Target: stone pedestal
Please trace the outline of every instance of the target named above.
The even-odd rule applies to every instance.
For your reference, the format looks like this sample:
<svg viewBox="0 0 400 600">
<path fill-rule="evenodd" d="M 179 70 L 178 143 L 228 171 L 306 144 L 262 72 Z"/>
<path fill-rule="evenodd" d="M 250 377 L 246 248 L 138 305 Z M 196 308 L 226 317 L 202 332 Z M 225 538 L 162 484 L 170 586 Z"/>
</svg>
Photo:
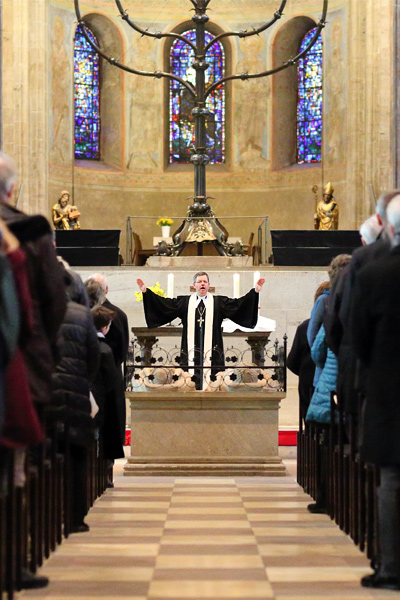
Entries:
<svg viewBox="0 0 400 600">
<path fill-rule="evenodd" d="M 253 260 L 251 256 L 236 256 L 234 257 L 222 256 L 159 256 L 154 255 L 149 257 L 146 262 L 146 266 L 157 268 L 170 268 L 209 269 L 220 269 L 230 267 L 240 268 L 245 267 L 251 268 L 253 265 Z"/>
<path fill-rule="evenodd" d="M 131 408 L 131 453 L 124 470 L 124 475 L 192 475 L 244 476 L 263 475 L 285 475 L 285 468 L 278 454 L 278 412 L 281 400 L 286 394 L 277 392 L 254 392 L 207 393 L 196 391 L 184 393 L 166 392 L 160 390 L 153 393 L 127 392 Z"/>
</svg>

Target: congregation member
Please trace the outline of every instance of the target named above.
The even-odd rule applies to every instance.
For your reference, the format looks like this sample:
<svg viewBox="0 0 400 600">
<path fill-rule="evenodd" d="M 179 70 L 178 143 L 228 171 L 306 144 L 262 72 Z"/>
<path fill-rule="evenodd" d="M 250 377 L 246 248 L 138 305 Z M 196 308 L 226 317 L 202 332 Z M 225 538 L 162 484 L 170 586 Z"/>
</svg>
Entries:
<svg viewBox="0 0 400 600">
<path fill-rule="evenodd" d="M 87 469 L 87 449 L 94 439 L 94 424 L 91 416 L 90 387 L 97 373 L 100 359 L 100 353 L 97 334 L 90 311 L 86 305 L 78 302 L 81 298 L 80 290 L 74 284 L 72 277 L 67 290 L 67 310 L 57 338 L 57 348 L 60 359 L 52 376 L 52 402 L 53 418 L 58 423 L 62 442 L 68 435 L 69 453 L 71 464 L 71 480 L 68 484 L 70 488 L 71 502 L 71 522 L 67 524 L 67 533 L 76 533 L 89 531 L 89 527 L 84 520 L 88 510 L 87 487 L 88 474 Z"/>
<path fill-rule="evenodd" d="M 181 319 L 183 327 L 181 345 L 181 364 L 200 368 L 195 371 L 196 389 L 203 389 L 205 374 L 201 368 L 211 366 L 216 368 L 223 365 L 223 350 L 222 323 L 223 319 L 229 319 L 243 327 L 254 328 L 258 318 L 259 294 L 265 282 L 265 278 L 260 278 L 254 287 L 244 297 L 232 299 L 225 296 L 215 296 L 209 292 L 210 284 L 208 273 L 198 271 L 193 278 L 193 285 L 195 289 L 195 293 L 174 298 L 164 298 L 154 293 L 147 287 L 142 279 L 138 278 L 137 283 L 143 295 L 143 304 L 147 326 L 152 329 L 166 324 L 177 318 Z"/>
<path fill-rule="evenodd" d="M 115 362 L 112 350 L 106 339 L 106 335 L 110 329 L 115 313 L 102 305 L 96 305 L 91 310 L 98 338 L 100 349 L 100 365 L 95 379 L 93 383 L 93 394 L 100 411 L 96 417 L 96 425 L 99 427 L 103 446 L 103 457 L 109 464 L 108 487 L 113 487 L 112 468 L 115 459 L 124 457 L 123 446 L 125 442 L 125 395 L 121 394 L 122 374 Z"/>
<path fill-rule="evenodd" d="M 100 284 L 102 292 L 97 303 L 102 305 L 115 313 L 115 317 L 112 322 L 112 326 L 106 335 L 106 339 L 113 352 L 114 358 L 117 365 L 121 367 L 125 363 L 129 345 L 129 332 L 128 319 L 126 313 L 119 307 L 111 303 L 107 297 L 109 290 L 107 278 L 101 273 L 94 273 L 86 280 L 85 284 L 90 285 L 94 282 Z"/>
<path fill-rule="evenodd" d="M 337 360 L 335 355 L 328 347 L 326 343 L 325 329 L 323 324 L 324 314 L 326 310 L 331 287 L 341 272 L 349 263 L 351 256 L 346 254 L 340 254 L 331 261 L 328 270 L 330 285 L 316 301 L 311 314 L 307 335 L 311 350 L 311 355 L 316 365 L 314 381 L 314 390 L 306 416 L 306 422 L 316 424 L 321 447 L 327 444 L 327 429 L 331 419 L 331 395 L 336 389 L 337 367 Z M 309 512 L 316 513 L 327 513 L 327 465 L 321 461 L 319 472 L 317 476 L 317 487 L 316 502 L 308 505 Z"/>
<path fill-rule="evenodd" d="M 400 487 L 400 405 L 398 397 L 400 385 L 400 348 L 399 344 L 400 332 L 399 308 L 400 304 L 400 194 L 390 200 L 387 210 L 387 218 L 393 237 L 393 247 L 389 253 L 364 266 L 358 273 L 355 281 L 351 319 L 351 325 L 354 347 L 358 357 L 366 369 L 366 395 L 363 406 L 360 431 L 360 451 L 362 460 L 380 468 L 380 485 L 377 492 L 378 520 L 378 545 L 380 552 L 374 572 L 362 578 L 361 583 L 364 587 L 391 589 L 400 589 L 399 577 L 400 545 L 400 513 L 399 509 Z"/>
<path fill-rule="evenodd" d="M 297 327 L 292 346 L 290 352 L 287 357 L 287 366 L 294 374 L 298 375 L 298 383 L 299 405 L 300 419 L 304 422 L 310 401 L 313 388 L 313 383 L 315 372 L 315 364 L 312 358 L 309 344 L 307 338 L 307 332 L 310 319 L 306 319 Z M 319 298 L 330 285 L 330 282 L 324 282 L 318 286 L 315 293 L 314 302 Z"/>
</svg>

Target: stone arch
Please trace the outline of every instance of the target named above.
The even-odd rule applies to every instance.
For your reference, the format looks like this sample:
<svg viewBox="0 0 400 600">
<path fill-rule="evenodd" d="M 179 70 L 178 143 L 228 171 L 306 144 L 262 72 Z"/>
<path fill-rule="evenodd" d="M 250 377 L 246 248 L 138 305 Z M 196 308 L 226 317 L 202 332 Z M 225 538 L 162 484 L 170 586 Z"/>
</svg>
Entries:
<svg viewBox="0 0 400 600">
<path fill-rule="evenodd" d="M 272 142 L 271 163 L 272 169 L 277 170 L 297 164 L 297 121 L 296 117 L 298 80 L 296 67 L 290 67 L 273 76 L 272 89 Z M 275 68 L 298 53 L 301 42 L 308 31 L 316 27 L 316 22 L 308 16 L 299 16 L 291 19 L 280 28 L 275 37 L 272 47 L 272 67 Z"/>
</svg>

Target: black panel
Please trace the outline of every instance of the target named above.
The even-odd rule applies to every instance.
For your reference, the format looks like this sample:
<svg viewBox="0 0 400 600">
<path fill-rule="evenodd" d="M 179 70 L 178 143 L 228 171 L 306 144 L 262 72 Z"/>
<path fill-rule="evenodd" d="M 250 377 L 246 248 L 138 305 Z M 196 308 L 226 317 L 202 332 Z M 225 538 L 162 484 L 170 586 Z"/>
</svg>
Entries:
<svg viewBox="0 0 400 600">
<path fill-rule="evenodd" d="M 336 230 L 332 231 L 306 230 L 275 230 L 271 232 L 272 244 L 272 251 L 274 259 L 274 265 L 279 266 L 328 266 L 333 257 L 343 253 L 351 254 L 355 248 L 361 246 L 361 239 L 358 231 L 340 231 Z"/>
<path fill-rule="evenodd" d="M 118 266 L 120 230 L 73 230 L 69 231 L 61 230 L 55 230 L 56 238 L 57 253 L 72 266 Z"/>
</svg>

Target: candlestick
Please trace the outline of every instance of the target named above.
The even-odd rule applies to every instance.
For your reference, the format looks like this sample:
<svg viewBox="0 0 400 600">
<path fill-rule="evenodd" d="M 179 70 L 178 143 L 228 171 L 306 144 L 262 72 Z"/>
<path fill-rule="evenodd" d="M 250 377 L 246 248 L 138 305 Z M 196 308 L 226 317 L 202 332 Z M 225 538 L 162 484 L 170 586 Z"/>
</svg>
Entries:
<svg viewBox="0 0 400 600">
<path fill-rule="evenodd" d="M 168 277 L 167 290 L 167 294 L 168 298 L 173 298 L 174 292 L 174 274 L 169 272 Z"/>
<path fill-rule="evenodd" d="M 236 298 L 240 297 L 240 275 L 239 273 L 235 273 L 233 276 L 233 296 Z"/>
<path fill-rule="evenodd" d="M 253 283 L 254 288 L 257 282 L 260 278 L 260 272 L 256 271 L 255 273 L 254 271 L 253 282 Z"/>
</svg>

